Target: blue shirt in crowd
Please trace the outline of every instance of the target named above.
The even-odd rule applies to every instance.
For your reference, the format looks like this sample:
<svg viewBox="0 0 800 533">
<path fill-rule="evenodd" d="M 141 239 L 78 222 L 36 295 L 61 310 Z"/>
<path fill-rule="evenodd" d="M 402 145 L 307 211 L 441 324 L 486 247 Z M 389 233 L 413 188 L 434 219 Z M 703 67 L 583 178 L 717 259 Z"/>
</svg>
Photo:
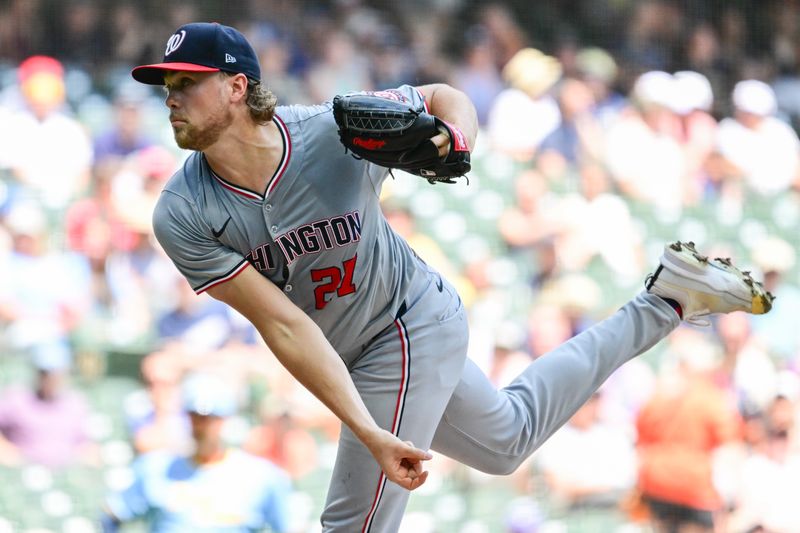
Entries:
<svg viewBox="0 0 800 533">
<path fill-rule="evenodd" d="M 291 491 L 289 478 L 282 470 L 268 461 L 235 449 L 228 451 L 223 459 L 210 464 L 198 465 L 191 458 L 163 452 L 154 452 L 141 456 L 133 465 L 134 481 L 125 491 L 110 496 L 107 502 L 109 509 L 122 522 L 143 518 L 153 533 L 173 533 L 198 532 L 231 533 L 262 531 L 267 526 L 277 533 L 286 532 L 288 519 L 287 499 Z"/>
</svg>

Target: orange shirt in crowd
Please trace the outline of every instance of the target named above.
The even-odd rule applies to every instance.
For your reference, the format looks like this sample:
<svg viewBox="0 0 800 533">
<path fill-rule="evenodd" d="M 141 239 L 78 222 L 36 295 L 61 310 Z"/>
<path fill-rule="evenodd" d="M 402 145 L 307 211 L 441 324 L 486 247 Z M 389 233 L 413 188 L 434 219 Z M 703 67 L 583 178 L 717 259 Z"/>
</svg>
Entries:
<svg viewBox="0 0 800 533">
<path fill-rule="evenodd" d="M 712 510 L 719 508 L 721 501 L 712 483 L 712 452 L 720 445 L 739 437 L 741 430 L 741 421 L 738 414 L 732 409 L 723 392 L 708 381 L 701 379 L 695 379 L 688 382 L 687 387 L 670 394 L 659 392 L 642 409 L 637 419 L 638 443 L 640 458 L 639 486 L 644 496 L 697 509 Z"/>
</svg>

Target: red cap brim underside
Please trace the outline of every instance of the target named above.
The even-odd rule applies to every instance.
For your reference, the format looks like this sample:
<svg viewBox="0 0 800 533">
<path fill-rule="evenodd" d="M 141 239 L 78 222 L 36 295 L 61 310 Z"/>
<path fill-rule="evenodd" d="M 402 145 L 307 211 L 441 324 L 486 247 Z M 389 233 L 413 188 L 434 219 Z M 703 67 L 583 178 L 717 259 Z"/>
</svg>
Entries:
<svg viewBox="0 0 800 533">
<path fill-rule="evenodd" d="M 174 62 L 172 63 L 162 63 L 138 66 L 134 68 L 131 73 L 134 79 L 142 83 L 153 85 L 164 85 L 164 78 L 163 80 L 164 71 L 181 71 L 204 72 L 216 72 L 220 70 L 219 68 L 189 63 Z"/>
</svg>

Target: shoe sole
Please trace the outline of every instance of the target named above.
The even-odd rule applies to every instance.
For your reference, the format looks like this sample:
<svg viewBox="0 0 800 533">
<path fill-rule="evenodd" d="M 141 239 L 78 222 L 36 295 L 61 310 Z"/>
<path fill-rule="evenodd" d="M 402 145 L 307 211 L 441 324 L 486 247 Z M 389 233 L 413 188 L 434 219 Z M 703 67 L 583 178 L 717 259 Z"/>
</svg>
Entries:
<svg viewBox="0 0 800 533">
<path fill-rule="evenodd" d="M 763 288 L 762 284 L 754 280 L 749 272 L 740 270 L 732 264 L 729 258 L 715 258 L 711 260 L 706 256 L 699 254 L 692 243 L 676 242 L 665 247 L 664 258 L 668 264 L 663 265 L 676 274 L 690 279 L 700 284 L 725 293 L 732 298 L 742 303 L 742 309 L 754 314 L 763 314 L 768 312 L 772 307 L 774 296 Z M 710 285 L 704 273 L 709 268 L 714 268 L 726 272 L 734 277 L 746 286 L 750 294 L 749 308 L 747 300 L 736 294 Z"/>
</svg>

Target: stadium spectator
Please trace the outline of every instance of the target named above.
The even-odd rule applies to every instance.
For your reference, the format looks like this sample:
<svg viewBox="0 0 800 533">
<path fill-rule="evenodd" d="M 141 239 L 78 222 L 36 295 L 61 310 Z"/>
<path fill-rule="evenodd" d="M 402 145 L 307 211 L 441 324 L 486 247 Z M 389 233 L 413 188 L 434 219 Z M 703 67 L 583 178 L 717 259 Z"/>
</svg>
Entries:
<svg viewBox="0 0 800 533">
<path fill-rule="evenodd" d="M 293 68 L 293 61 L 297 62 L 295 56 L 299 55 L 298 48 L 289 36 L 281 35 L 278 30 L 267 24 L 261 24 L 256 27 L 253 32 L 255 39 L 254 46 L 259 54 L 259 59 L 264 77 L 270 80 L 271 91 L 275 94 L 279 101 L 289 104 L 307 104 L 311 102 L 311 98 L 308 93 L 308 87 Z"/>
<path fill-rule="evenodd" d="M 369 65 L 368 60 L 363 51 L 358 48 L 353 38 L 342 30 L 336 30 L 324 33 L 321 37 L 320 61 L 311 66 L 306 77 L 310 95 L 313 101 L 318 102 L 329 99 L 330 95 L 341 94 L 358 90 L 368 90 L 373 87 L 369 72 Z"/>
<path fill-rule="evenodd" d="M 577 77 L 587 85 L 592 93 L 594 100 L 593 114 L 603 128 L 608 128 L 617 117 L 627 104 L 625 97 L 617 91 L 615 85 L 618 79 L 619 69 L 616 61 L 612 55 L 604 49 L 596 47 L 586 47 L 578 51 L 575 60 L 575 68 Z M 592 153 L 592 157 L 599 157 L 599 154 Z"/>
<path fill-rule="evenodd" d="M 525 332 L 522 327 L 509 321 L 502 324 L 498 327 L 494 338 L 493 348 L 486 373 L 492 383 L 499 388 L 508 386 L 513 380 L 531 361 L 531 355 L 525 351 Z"/>
<path fill-rule="evenodd" d="M 738 313 L 715 322 L 717 336 L 722 352 L 722 360 L 712 377 L 716 384 L 728 394 L 729 405 L 743 414 L 747 412 L 764 410 L 774 395 L 778 384 L 777 370 L 761 339 L 753 335 L 751 323 L 748 318 Z"/>
<path fill-rule="evenodd" d="M 39 342 L 51 340 L 65 340 L 80 324 L 91 304 L 91 293 L 89 289 L 90 276 L 86 258 L 77 254 L 65 253 L 55 247 L 50 239 L 45 214 L 35 202 L 15 203 L 3 222 L 11 238 L 11 249 L 0 256 L 0 323 L 5 324 L 1 339 L 12 349 L 23 349 Z"/>
<path fill-rule="evenodd" d="M 66 62 L 87 68 L 96 63 L 98 56 L 102 55 L 102 50 L 107 50 L 113 39 L 103 15 L 102 5 L 94 0 L 78 0 L 74 2 L 57 4 L 56 13 L 62 23 L 53 28 L 60 51 Z"/>
<path fill-rule="evenodd" d="M 154 144 L 142 130 L 142 108 L 148 95 L 146 89 L 142 89 L 140 85 L 133 85 L 129 83 L 120 86 L 113 100 L 113 124 L 94 138 L 94 160 L 100 162 L 109 157 L 122 158 Z"/>
<path fill-rule="evenodd" d="M 573 329 L 573 325 L 567 312 L 560 306 L 546 302 L 532 307 L 528 315 L 528 348 L 533 357 L 537 358 L 549 352 L 557 346 L 564 343 L 577 333 Z"/>
<path fill-rule="evenodd" d="M 650 71 L 637 78 L 631 93 L 632 107 L 607 131 L 604 160 L 619 191 L 630 200 L 642 202 L 659 210 L 679 213 L 683 205 L 687 167 L 685 155 L 676 138 L 678 119 L 673 110 L 675 94 L 674 77 L 662 71 Z"/>
<path fill-rule="evenodd" d="M 92 175 L 92 193 L 71 204 L 65 216 L 66 245 L 71 250 L 86 256 L 94 266 L 100 269 L 112 250 L 132 250 L 139 236 L 126 225 L 112 196 L 112 181 L 119 168 L 118 161 L 105 161 L 94 165 Z"/>
<path fill-rule="evenodd" d="M 683 149 L 687 168 L 686 184 L 684 192 L 684 203 L 696 205 L 704 193 L 708 181 L 706 165 L 715 148 L 714 144 L 717 130 L 717 122 L 710 113 L 713 107 L 714 99 L 711 85 L 707 77 L 694 71 L 679 71 L 674 74 L 675 101 L 673 106 L 679 119 L 678 140 Z"/>
<path fill-rule="evenodd" d="M 515 54 L 525 46 L 527 39 L 526 32 L 510 7 L 503 2 L 492 1 L 481 7 L 476 14 L 476 20 L 485 27 L 493 49 L 497 64 L 501 68 L 509 62 Z"/>
<path fill-rule="evenodd" d="M 603 166 L 595 163 L 585 163 L 578 168 L 579 190 L 575 193 L 566 193 L 559 198 L 554 210 L 558 217 L 559 235 L 557 242 L 559 263 L 567 271 L 584 271 L 591 262 L 598 258 L 614 273 L 623 284 L 628 283 L 642 274 L 645 265 L 641 235 L 636 227 L 628 205 L 617 195 L 613 193 L 610 178 Z"/>
<path fill-rule="evenodd" d="M 733 5 L 727 5 L 718 16 L 715 25 L 718 29 L 719 35 L 719 53 L 722 64 L 728 70 L 727 74 L 734 76 L 740 76 L 735 70 L 742 63 L 742 59 L 749 57 L 748 50 L 751 29 L 748 25 L 747 15 L 740 6 Z"/>
<path fill-rule="evenodd" d="M 547 521 L 544 512 L 534 498 L 523 496 L 509 502 L 505 514 L 504 523 L 506 529 L 502 530 L 506 533 L 536 533 L 547 530 L 550 525 Z M 554 529 L 559 532 L 560 523 L 556 522 L 552 524 Z"/>
<path fill-rule="evenodd" d="M 653 397 L 642 408 L 637 418 L 639 464 L 638 485 L 649 510 L 653 524 L 657 532 L 689 531 L 710 533 L 714 531 L 716 514 L 722 510 L 721 498 L 713 484 L 712 455 L 722 445 L 734 441 L 739 437 L 740 423 L 737 412 L 731 407 L 722 391 L 709 380 L 709 374 L 717 365 L 714 346 L 705 341 L 695 331 L 685 329 L 674 332 L 669 341 L 668 366 Z"/>
<path fill-rule="evenodd" d="M 292 480 L 298 480 L 319 469 L 319 452 L 317 443 L 313 435 L 292 412 L 292 406 L 284 400 L 273 395 L 264 398 L 259 407 L 260 423 L 251 428 L 243 445 L 244 450 L 255 455 L 269 460 L 286 471 Z"/>
<path fill-rule="evenodd" d="M 143 10 L 135 3 L 123 3 L 116 6 L 112 11 L 108 19 L 110 21 L 111 33 L 114 37 L 108 47 L 112 53 L 113 63 L 120 65 L 127 65 L 136 63 L 144 57 L 150 41 L 157 40 L 155 29 L 149 22 Z"/>
<path fill-rule="evenodd" d="M 508 87 L 498 94 L 488 115 L 487 132 L 493 149 L 510 156 L 520 161 L 528 161 L 533 157 L 543 140 L 558 127 L 561 118 L 557 103 L 551 94 L 551 90 L 562 75 L 562 68 L 557 59 L 533 48 L 525 48 L 516 53 L 503 68 L 502 75 Z"/>
<path fill-rule="evenodd" d="M 392 229 L 404 238 L 415 252 L 427 263 L 433 266 L 457 288 L 465 305 L 469 306 L 475 294 L 475 290 L 464 276 L 459 272 L 454 263 L 445 253 L 438 242 L 420 230 L 414 215 L 408 207 L 397 202 L 388 199 L 382 202 L 382 209 Z"/>
<path fill-rule="evenodd" d="M 0 178 L 4 184 L 4 188 L 8 191 L 8 187 L 5 183 L 11 179 L 10 172 L 10 167 L 12 163 L 12 156 L 7 148 L 10 144 L 10 139 L 14 134 L 8 127 L 0 126 L 0 155 Z M 0 98 L 0 125 L 8 123 L 13 115 L 11 109 Z M 5 198 L 1 204 L 4 208 L 9 201 L 9 198 Z"/>
<path fill-rule="evenodd" d="M 775 116 L 777 104 L 774 92 L 766 83 L 751 79 L 738 82 L 733 90 L 732 99 L 735 110 L 733 117 L 723 119 L 719 126 L 716 149 L 725 163 L 725 179 L 741 180 L 749 191 L 768 196 L 783 193 L 797 183 L 800 166 L 800 142 L 796 133 L 784 122 Z"/>
<path fill-rule="evenodd" d="M 544 476 L 550 496 L 554 502 L 572 515 L 567 520 L 568 525 L 577 529 L 602 530 L 615 520 L 621 501 L 633 487 L 636 479 L 636 456 L 632 436 L 621 433 L 600 418 L 602 398 L 602 393 L 595 393 L 551 439 L 535 455 L 536 461 Z"/>
<path fill-rule="evenodd" d="M 548 187 L 545 177 L 536 170 L 525 170 L 515 177 L 514 184 L 514 204 L 508 207 L 502 214 L 498 223 L 498 228 L 501 236 L 510 247 L 527 247 L 537 245 L 549 239 L 557 238 L 561 231 L 556 217 L 555 208 L 558 198 Z"/>
<path fill-rule="evenodd" d="M 150 342 L 154 333 L 156 319 L 173 308 L 177 288 L 174 268 L 160 251 L 154 247 L 150 219 L 157 189 L 176 163 L 174 156 L 160 145 L 133 152 L 123 159 L 115 157 L 105 158 L 93 167 L 92 193 L 71 205 L 66 214 L 65 221 L 67 246 L 89 260 L 92 276 L 92 313 L 80 330 L 83 339 L 98 346 L 112 344 L 121 345 L 134 342 Z M 159 299 L 147 298 L 153 292 L 164 296 Z"/>
<path fill-rule="evenodd" d="M 89 406 L 83 394 L 69 386 L 68 379 L 72 356 L 67 346 L 58 342 L 45 342 L 33 346 L 30 352 L 33 365 L 36 372 L 35 381 L 32 387 L 11 386 L 0 394 L 0 465 L 17 466 L 25 464 L 37 464 L 55 469 L 79 463 L 97 464 L 99 459 L 98 451 L 89 436 L 88 427 Z"/>
<path fill-rule="evenodd" d="M 373 35 L 369 35 L 366 44 L 370 52 L 369 56 L 370 74 L 373 86 L 377 88 L 395 87 L 401 85 L 404 80 L 413 79 L 417 73 L 417 67 L 415 59 L 406 53 L 407 44 L 400 30 L 392 23 L 384 23 L 381 31 L 376 31 Z"/>
<path fill-rule="evenodd" d="M 183 279 L 175 279 L 175 284 L 178 296 L 175 307 L 158 318 L 156 322 L 157 333 L 159 338 L 167 341 L 180 342 L 201 352 L 220 348 L 230 341 L 235 335 L 235 326 L 231 318 L 231 313 L 226 306 L 209 297 L 196 295 L 189 284 L 185 283 Z"/>
<path fill-rule="evenodd" d="M 178 453 L 189 451 L 191 447 L 189 417 L 182 408 L 180 392 L 180 383 L 184 370 L 183 355 L 174 348 L 167 346 L 163 350 L 149 354 L 142 359 L 140 367 L 141 375 L 145 388 L 131 393 L 124 399 L 123 408 L 126 424 L 135 451 L 140 454 L 160 450 Z"/>
<path fill-rule="evenodd" d="M 681 37 L 680 32 L 682 25 L 682 13 L 678 5 L 664 0 L 647 0 L 628 4 L 632 12 L 627 18 L 624 30 L 624 38 L 620 52 L 621 58 L 629 67 L 634 72 L 667 70 L 670 66 L 674 49 Z"/>
<path fill-rule="evenodd" d="M 0 124 L 0 129 L 6 129 L 6 133 L 0 135 L 8 140 L 9 144 L 1 148 L 7 155 L 0 158 L 6 161 L 21 186 L 30 194 L 34 195 L 49 209 L 57 211 L 65 208 L 69 202 L 85 191 L 89 181 L 92 147 L 84 126 L 67 114 L 65 107 L 66 89 L 64 78 L 64 69 L 60 61 L 48 56 L 33 56 L 20 63 L 18 70 L 18 81 L 22 99 L 21 106 L 8 120 Z"/>
<path fill-rule="evenodd" d="M 474 291 L 469 307 L 470 322 L 472 326 L 467 356 L 476 363 L 485 374 L 492 374 L 493 381 L 505 379 L 522 357 L 521 351 L 529 358 L 528 350 L 526 344 L 527 328 L 523 322 L 512 322 L 508 312 L 509 301 L 505 286 L 510 280 L 504 279 L 513 268 L 506 258 L 485 251 L 471 258 L 463 268 L 464 275 Z M 498 365 L 495 357 L 498 346 L 516 347 L 513 355 Z M 519 328 L 519 335 L 514 331 Z"/>
<path fill-rule="evenodd" d="M 152 342 L 157 330 L 156 322 L 158 318 L 174 309 L 178 302 L 179 287 L 175 270 L 161 249 L 156 246 L 150 225 L 145 222 L 144 213 L 140 210 L 138 220 L 126 219 L 126 227 L 135 232 L 132 249 L 113 249 L 107 258 L 105 267 L 108 287 L 113 312 L 108 323 L 108 328 L 113 343 L 121 345 Z M 161 298 L 147 298 L 153 294 L 159 294 Z"/>
<path fill-rule="evenodd" d="M 550 178 L 561 178 L 569 166 L 574 166 L 587 159 L 588 154 L 597 153 L 597 149 L 586 149 L 584 145 L 596 139 L 599 126 L 595 121 L 593 112 L 596 104 L 593 93 L 586 83 L 574 78 L 565 78 L 558 85 L 555 91 L 561 117 L 559 125 L 542 140 L 537 159 L 537 166 Z"/>
<path fill-rule="evenodd" d="M 557 308 L 567 321 L 571 336 L 577 335 L 587 329 L 595 322 L 591 317 L 591 312 L 601 306 L 602 289 L 595 280 L 584 274 L 572 272 L 563 274 L 543 285 L 537 296 L 537 303 L 542 306 L 552 306 Z"/>
<path fill-rule="evenodd" d="M 790 399 L 779 395 L 772 400 L 763 421 L 766 437 L 764 445 L 747 457 L 741 467 L 741 475 L 739 489 L 735 501 L 736 508 L 730 517 L 728 525 L 731 531 L 766 531 L 770 533 L 789 533 L 800 530 L 800 510 L 796 503 L 796 496 L 800 491 L 800 452 L 790 446 L 797 430 L 794 419 L 797 404 Z"/>
<path fill-rule="evenodd" d="M 450 77 L 450 83 L 455 87 L 464 91 L 475 105 L 479 123 L 483 126 L 487 125 L 489 113 L 495 99 L 504 88 L 503 82 L 497 65 L 491 40 L 485 27 L 477 25 L 466 30 L 473 37 L 466 40 L 463 60 L 457 65 Z"/>
<path fill-rule="evenodd" d="M 684 69 L 702 74 L 710 82 L 712 94 L 720 96 L 726 95 L 729 91 L 727 81 L 730 74 L 730 65 L 725 64 L 721 55 L 721 47 L 718 33 L 713 24 L 709 22 L 699 22 L 690 30 L 686 42 L 684 54 Z M 711 111 L 714 116 L 723 116 L 727 113 L 726 102 L 725 98 L 718 98 L 713 101 Z"/>
<path fill-rule="evenodd" d="M 235 346 L 216 351 L 212 361 L 202 363 L 204 368 L 213 368 L 215 375 L 226 375 L 229 383 L 235 383 L 239 391 L 249 386 L 249 399 L 254 407 L 253 415 L 259 420 L 279 415 L 285 411 L 291 415 L 292 427 L 307 431 L 327 445 L 331 445 L 337 442 L 341 429 L 339 421 L 324 404 L 294 379 L 291 375 L 276 359 L 265 345 L 257 345 L 245 350 Z M 238 372 L 232 371 L 231 359 L 239 368 Z M 320 462 L 324 456 L 324 450 L 320 450 Z"/>
<path fill-rule="evenodd" d="M 133 466 L 133 480 L 130 486 L 121 492 L 109 495 L 102 521 L 104 532 L 118 531 L 120 523 L 139 518 L 147 519 L 151 531 L 249 531 L 270 527 L 277 533 L 286 532 L 288 525 L 288 497 L 291 489 L 287 474 L 268 461 L 227 445 L 223 437 L 225 420 L 237 413 L 237 401 L 234 392 L 222 381 L 210 375 L 193 374 L 183 384 L 183 406 L 190 419 L 194 450 L 188 455 L 165 451 L 148 453 L 137 459 Z"/>
<path fill-rule="evenodd" d="M 43 24 L 31 24 L 32 21 L 37 19 L 40 15 L 42 4 L 41 0 L 13 0 L 4 4 L 4 9 L 0 9 L 0 52 L 0 56 L 15 62 L 19 62 L 41 47 L 44 30 Z"/>
<path fill-rule="evenodd" d="M 774 313 L 769 320 L 753 320 L 752 324 L 755 333 L 768 348 L 771 355 L 777 359 L 783 366 L 796 365 L 800 356 L 800 335 L 796 332 L 797 318 L 800 314 L 800 289 L 795 283 L 791 283 L 787 276 L 795 266 L 797 249 L 781 238 L 773 236 L 760 242 L 752 251 L 752 262 L 761 270 L 766 288 L 776 294 L 780 294 L 781 302 L 772 310 Z"/>
<path fill-rule="evenodd" d="M 608 268 L 618 274 L 622 283 L 641 274 L 643 266 L 642 242 L 627 204 L 612 191 L 609 177 L 601 164 L 587 163 L 573 170 L 578 174 L 579 190 L 559 195 L 548 189 L 547 182 L 538 171 L 531 170 L 521 173 L 516 182 L 516 205 L 507 208 L 498 221 L 500 234 L 508 244 L 514 247 L 532 248 L 539 256 L 540 272 L 536 286 L 543 286 L 556 273 L 547 269 L 547 255 L 553 250 L 555 265 L 562 271 L 575 272 L 584 270 L 591 261 L 599 257 Z"/>
<path fill-rule="evenodd" d="M 770 35 L 771 39 L 770 48 L 776 65 L 776 69 L 780 72 L 789 72 L 795 69 L 797 58 L 797 52 L 795 49 L 794 39 L 798 32 L 797 7 L 789 4 L 776 4 L 769 14 L 768 19 L 774 31 Z"/>
<path fill-rule="evenodd" d="M 127 227 L 115 206 L 111 192 L 113 175 L 117 172 L 118 164 L 114 161 L 105 161 L 94 166 L 92 176 L 92 194 L 76 201 L 68 208 L 64 220 L 64 225 L 67 248 L 87 259 L 91 274 L 91 293 L 92 307 L 90 314 L 92 319 L 102 319 L 113 313 L 114 301 L 108 279 L 107 260 L 114 250 L 130 250 L 135 247 L 139 235 Z"/>
<path fill-rule="evenodd" d="M 86 315 L 76 329 L 82 343 L 86 343 L 93 348 L 109 342 L 117 344 L 121 341 L 137 336 L 141 338 L 150 330 L 152 318 L 148 301 L 139 289 L 136 277 L 130 276 L 125 280 L 120 279 L 120 257 L 128 257 L 143 245 L 142 240 L 147 238 L 133 229 L 124 219 L 112 197 L 112 181 L 119 168 L 119 161 L 107 158 L 93 167 L 92 194 L 73 203 L 66 212 L 64 223 L 67 248 L 86 260 L 90 274 L 88 293 L 89 307 Z M 110 338 L 125 331 L 131 332 L 116 338 Z M 116 329 L 115 335 L 108 333 Z"/>
<path fill-rule="evenodd" d="M 800 122 L 800 84 L 797 67 L 800 56 L 797 49 L 798 22 L 797 24 L 798 7 L 790 4 L 780 3 L 775 5 L 769 14 L 769 24 L 772 30 L 767 37 L 770 41 L 771 50 L 775 64 L 775 78 L 769 82 L 775 92 L 780 112 L 785 115 L 795 130 Z"/>
<path fill-rule="evenodd" d="M 118 173 L 114 175 L 112 191 L 115 208 L 128 227 L 144 235 L 150 234 L 152 213 L 155 205 L 164 183 L 177 168 L 178 162 L 175 156 L 163 146 L 151 145 L 130 153 L 125 159 Z"/>
<path fill-rule="evenodd" d="M 641 409 L 651 398 L 655 391 L 657 380 L 656 373 L 649 362 L 640 358 L 631 361 L 626 365 L 614 372 L 603 386 L 603 400 L 600 406 L 600 416 L 603 421 L 621 434 L 628 436 L 635 441 L 636 435 L 636 420 Z"/>
</svg>

